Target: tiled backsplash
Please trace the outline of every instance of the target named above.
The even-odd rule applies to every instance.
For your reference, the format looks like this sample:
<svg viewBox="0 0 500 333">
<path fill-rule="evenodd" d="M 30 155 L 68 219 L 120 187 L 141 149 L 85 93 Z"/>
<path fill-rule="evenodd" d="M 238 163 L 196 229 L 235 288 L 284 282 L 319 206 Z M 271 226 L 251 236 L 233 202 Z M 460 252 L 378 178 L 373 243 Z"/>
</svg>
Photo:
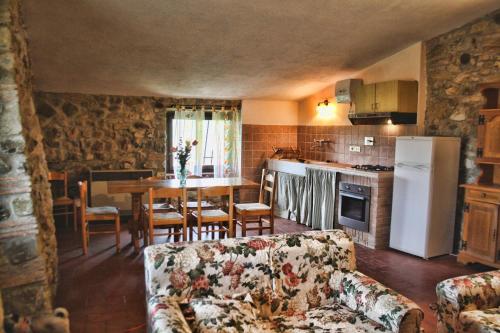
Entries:
<svg viewBox="0 0 500 333">
<path fill-rule="evenodd" d="M 243 125 L 242 132 L 242 146 L 243 151 L 242 158 L 242 171 L 243 177 L 249 178 L 260 182 L 260 175 L 266 159 L 272 156 L 273 153 L 272 146 L 285 147 L 291 146 L 297 148 L 297 126 L 262 125 Z"/>
<path fill-rule="evenodd" d="M 267 158 L 273 155 L 272 146 L 299 147 L 302 158 L 326 161 L 329 160 L 341 163 L 356 164 L 378 164 L 390 166 L 394 165 L 395 141 L 396 136 L 417 135 L 417 125 L 370 125 L 348 126 L 288 126 L 266 125 L 252 125 L 244 124 L 242 130 L 242 144 L 243 148 L 242 161 L 242 176 L 260 183 L 261 171 Z M 332 143 L 325 144 L 320 148 L 312 148 L 314 139 L 330 140 Z M 364 136 L 370 136 L 374 138 L 374 146 L 364 146 Z M 242 201 L 255 197 L 255 191 L 249 191 L 242 195 Z M 360 145 L 361 152 L 349 152 L 349 145 Z"/>
<path fill-rule="evenodd" d="M 299 148 L 303 158 L 318 160 L 330 160 L 343 163 L 358 164 L 373 164 L 390 165 L 394 164 L 395 140 L 396 136 L 413 135 L 418 135 L 417 125 L 369 125 L 347 126 L 286 126 L 264 125 L 243 125 L 243 176 L 258 175 L 266 158 L 272 155 L 272 146 L 290 146 Z M 314 139 L 322 139 L 332 141 L 319 148 L 313 148 Z M 374 138 L 374 146 L 364 146 L 364 140 L 366 136 Z M 349 145 L 359 145 L 362 152 L 349 152 Z"/>
<path fill-rule="evenodd" d="M 394 165 L 395 143 L 396 136 L 413 135 L 417 135 L 417 125 L 359 125 L 357 126 L 298 126 L 297 142 L 304 158 L 324 161 L 329 160 L 341 163 L 356 164 L 377 164 L 390 166 Z M 318 140 L 322 139 L 332 141 L 319 148 L 315 148 L 314 139 Z M 366 136 L 374 138 L 374 146 L 364 146 L 364 139 Z M 360 152 L 350 152 L 348 147 L 352 145 L 360 146 Z"/>
</svg>

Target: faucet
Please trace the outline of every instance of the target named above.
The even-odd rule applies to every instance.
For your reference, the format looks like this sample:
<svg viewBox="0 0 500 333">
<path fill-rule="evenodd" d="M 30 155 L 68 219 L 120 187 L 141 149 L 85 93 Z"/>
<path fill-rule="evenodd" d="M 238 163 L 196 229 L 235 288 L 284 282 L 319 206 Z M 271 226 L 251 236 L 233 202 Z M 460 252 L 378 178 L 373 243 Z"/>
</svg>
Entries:
<svg viewBox="0 0 500 333">
<path fill-rule="evenodd" d="M 313 139 L 313 144 L 311 146 L 311 150 L 318 149 L 322 148 L 324 144 L 325 145 L 332 142 L 331 140 L 323 139 Z"/>
</svg>

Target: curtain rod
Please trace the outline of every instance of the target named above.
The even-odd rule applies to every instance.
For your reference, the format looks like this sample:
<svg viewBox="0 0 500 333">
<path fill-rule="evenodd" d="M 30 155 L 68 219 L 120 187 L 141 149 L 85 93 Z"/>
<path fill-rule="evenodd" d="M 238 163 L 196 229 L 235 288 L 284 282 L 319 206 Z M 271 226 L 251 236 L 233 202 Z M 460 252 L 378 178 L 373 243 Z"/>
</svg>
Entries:
<svg viewBox="0 0 500 333">
<path fill-rule="evenodd" d="M 239 110 L 240 107 L 234 106 L 207 106 L 201 105 L 203 106 L 195 105 L 172 105 L 166 107 L 167 112 L 168 111 L 193 111 L 197 110 L 209 112 L 211 111 L 214 112 L 224 112 L 235 111 Z"/>
</svg>

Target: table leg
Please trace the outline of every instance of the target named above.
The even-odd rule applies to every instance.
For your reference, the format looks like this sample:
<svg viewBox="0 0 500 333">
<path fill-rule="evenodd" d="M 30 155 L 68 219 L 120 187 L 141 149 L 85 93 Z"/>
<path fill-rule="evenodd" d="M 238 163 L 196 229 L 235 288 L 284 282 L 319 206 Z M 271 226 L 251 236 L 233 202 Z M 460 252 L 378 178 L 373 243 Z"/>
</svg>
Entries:
<svg viewBox="0 0 500 333">
<path fill-rule="evenodd" d="M 132 211 L 132 219 L 130 222 L 130 230 L 132 241 L 133 246 L 135 252 L 139 252 L 140 247 L 139 240 L 139 229 L 141 225 L 141 221 L 138 219 L 140 218 L 141 200 L 142 193 L 132 193 L 132 203 L 131 207 Z"/>
</svg>

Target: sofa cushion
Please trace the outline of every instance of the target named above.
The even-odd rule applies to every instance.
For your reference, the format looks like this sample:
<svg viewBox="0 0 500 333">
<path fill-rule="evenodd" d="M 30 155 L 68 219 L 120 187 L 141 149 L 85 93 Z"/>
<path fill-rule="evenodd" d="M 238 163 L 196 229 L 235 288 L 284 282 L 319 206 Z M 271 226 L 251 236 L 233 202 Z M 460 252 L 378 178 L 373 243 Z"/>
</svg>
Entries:
<svg viewBox="0 0 500 333">
<path fill-rule="evenodd" d="M 285 312 L 289 315 L 303 313 L 308 310 L 330 303 L 335 292 L 330 287 L 329 282 L 332 273 L 337 270 L 350 270 L 355 269 L 354 247 L 349 237 L 341 229 L 323 232 L 308 232 L 301 234 L 293 234 L 283 235 L 272 249 L 271 256 L 275 290 L 281 299 L 280 311 Z"/>
<path fill-rule="evenodd" d="M 258 320 L 256 312 L 251 303 L 233 299 L 219 299 L 210 297 L 202 299 L 193 299 L 188 303 L 189 311 L 192 315 L 193 319 L 190 324 L 191 328 L 193 332 L 216 333 L 225 332 L 262 332 L 261 326 L 264 327 L 265 322 Z"/>
<path fill-rule="evenodd" d="M 286 315 L 279 316 L 272 319 L 273 326 L 276 332 L 347 332 L 351 333 L 364 332 L 389 332 L 383 325 L 371 320 L 364 315 L 353 311 L 347 307 L 334 302 L 333 304 L 325 305 L 307 311 L 301 315 L 286 316 Z"/>
<path fill-rule="evenodd" d="M 229 296 L 251 292 L 256 288 L 263 288 L 271 286 L 271 273 L 269 257 L 269 249 L 274 243 L 271 236 L 264 239 L 256 238 L 226 239 L 219 241 L 211 241 L 184 243 L 162 244 L 150 246 L 145 250 L 145 263 L 146 289 L 148 296 L 159 294 L 169 295 L 181 300 L 210 296 Z"/>
<path fill-rule="evenodd" d="M 488 309 L 480 310 L 464 311 L 460 313 L 459 318 L 459 326 L 462 332 L 473 333 L 495 333 L 500 332 L 500 307 Z"/>
<path fill-rule="evenodd" d="M 178 304 L 173 298 L 160 295 L 155 295 L 149 299 L 147 304 L 149 332 L 176 333 L 190 333 L 191 329 L 186 321 Z"/>
</svg>

